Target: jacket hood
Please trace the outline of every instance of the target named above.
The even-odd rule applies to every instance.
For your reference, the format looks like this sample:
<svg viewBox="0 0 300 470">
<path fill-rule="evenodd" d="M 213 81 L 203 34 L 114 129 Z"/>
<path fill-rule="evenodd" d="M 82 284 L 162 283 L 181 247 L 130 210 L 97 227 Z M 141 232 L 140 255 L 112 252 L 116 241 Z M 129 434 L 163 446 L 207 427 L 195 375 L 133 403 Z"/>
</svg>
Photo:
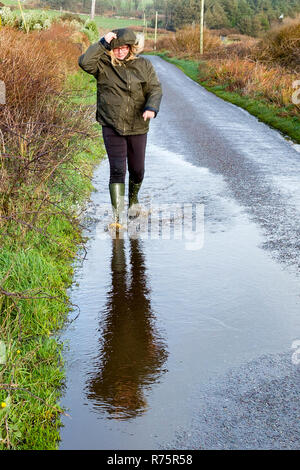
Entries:
<svg viewBox="0 0 300 470">
<path fill-rule="evenodd" d="M 144 57 L 140 57 L 128 63 L 124 72 L 121 68 L 117 74 L 115 67 L 112 63 L 111 51 L 105 48 L 102 39 L 90 46 L 84 54 L 79 57 L 79 66 L 88 73 L 94 76 L 97 80 L 97 112 L 96 119 L 103 126 L 107 126 L 114 129 L 121 135 L 135 135 L 146 134 L 149 129 L 149 120 L 144 121 L 143 114 L 145 110 L 152 110 L 158 113 L 162 94 L 161 86 L 155 72 L 153 66 L 149 60 Z M 101 73 L 98 72 L 101 65 Z M 136 49 L 136 43 L 133 48 Z"/>
<path fill-rule="evenodd" d="M 112 49 L 128 44 L 128 45 L 132 45 L 136 44 L 137 40 L 137 38 L 135 34 L 131 29 L 125 28 L 123 29 L 118 29 L 111 31 L 114 32 L 117 36 L 117 38 L 112 40 L 110 44 Z"/>
</svg>

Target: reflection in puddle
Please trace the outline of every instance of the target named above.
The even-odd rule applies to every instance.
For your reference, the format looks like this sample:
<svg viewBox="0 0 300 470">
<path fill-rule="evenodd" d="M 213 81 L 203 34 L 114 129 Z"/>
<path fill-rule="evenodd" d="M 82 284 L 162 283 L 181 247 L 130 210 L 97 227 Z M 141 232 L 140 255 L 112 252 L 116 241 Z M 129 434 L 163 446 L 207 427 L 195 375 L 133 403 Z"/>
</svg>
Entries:
<svg viewBox="0 0 300 470">
<path fill-rule="evenodd" d="M 162 367 L 167 358 L 167 353 L 164 343 L 155 328 L 155 319 L 152 313 L 144 259 L 141 249 L 141 241 L 134 239 L 128 240 L 130 247 L 129 262 L 127 267 L 125 252 L 125 239 L 113 239 L 112 244 L 111 273 L 111 288 L 107 294 L 107 302 L 101 321 L 99 335 L 101 339 L 101 347 L 97 362 L 96 372 L 92 377 L 87 387 L 88 391 L 87 397 L 93 401 L 95 405 L 107 413 L 107 418 L 120 419 L 130 419 L 147 411 L 147 401 L 145 397 L 145 392 L 165 371 Z"/>
</svg>

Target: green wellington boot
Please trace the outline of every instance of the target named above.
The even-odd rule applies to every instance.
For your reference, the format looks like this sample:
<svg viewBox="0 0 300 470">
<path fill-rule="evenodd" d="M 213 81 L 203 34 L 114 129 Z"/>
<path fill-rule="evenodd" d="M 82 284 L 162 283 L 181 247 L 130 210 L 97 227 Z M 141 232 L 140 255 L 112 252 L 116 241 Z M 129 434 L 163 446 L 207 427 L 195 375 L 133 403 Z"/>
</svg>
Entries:
<svg viewBox="0 0 300 470">
<path fill-rule="evenodd" d="M 129 177 L 129 190 L 128 197 L 129 201 L 128 216 L 130 219 L 138 217 L 140 213 L 141 208 L 140 207 L 138 199 L 138 193 L 141 187 L 142 183 L 142 182 L 138 183 L 134 183 Z"/>
<path fill-rule="evenodd" d="M 113 221 L 111 225 L 110 223 L 110 227 L 121 228 L 123 227 L 122 222 L 122 217 L 124 209 L 125 184 L 126 183 L 110 183 L 109 186 L 110 195 L 111 199 L 111 203 L 113 208 Z"/>
</svg>

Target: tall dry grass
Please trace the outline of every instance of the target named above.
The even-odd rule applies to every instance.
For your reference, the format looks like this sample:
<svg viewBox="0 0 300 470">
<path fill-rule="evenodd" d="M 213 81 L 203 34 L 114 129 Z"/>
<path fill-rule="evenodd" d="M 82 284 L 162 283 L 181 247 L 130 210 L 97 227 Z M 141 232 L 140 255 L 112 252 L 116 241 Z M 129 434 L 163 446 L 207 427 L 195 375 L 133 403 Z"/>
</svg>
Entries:
<svg viewBox="0 0 300 470">
<path fill-rule="evenodd" d="M 48 183 L 60 177 L 59 170 L 61 164 L 72 158 L 69 148 L 69 143 L 72 138 L 80 133 L 87 134 L 90 128 L 90 120 L 84 118 L 83 110 L 73 109 L 68 102 L 68 92 L 63 88 L 67 73 L 78 70 L 77 61 L 80 51 L 70 38 L 74 31 L 66 26 L 55 24 L 48 31 L 25 33 L 4 27 L 0 32 L 0 48 L 1 52 L 0 69 L 0 78 L 6 84 L 6 105 L 0 105 L 0 227 L 3 235 L 12 220 L 18 220 L 28 226 L 32 225 L 32 201 L 37 202 Z M 32 199 L 21 195 L 28 191 L 28 187 L 32 187 Z M 49 195 L 43 195 L 44 200 L 49 199 Z M 44 205 L 41 199 L 40 208 Z"/>
<path fill-rule="evenodd" d="M 198 57 L 200 50 L 200 31 L 199 27 L 195 27 L 187 26 L 173 34 L 163 37 L 157 41 L 157 50 L 167 50 L 178 57 Z M 204 53 L 215 49 L 221 46 L 222 42 L 218 37 L 210 33 L 206 28 L 204 31 Z"/>
<path fill-rule="evenodd" d="M 45 100 L 55 95 L 61 90 L 63 81 L 68 71 L 75 70 L 78 53 L 78 47 L 69 40 L 70 30 L 66 27 L 55 24 L 47 31 L 30 33 L 26 35 L 14 29 L 4 28 L 0 31 L 0 47 L 1 51 L 0 76 L 6 86 L 6 106 L 0 109 L 1 122 L 5 122 L 8 118 L 13 122 L 20 124 L 23 120 L 34 119 L 43 114 L 45 119 L 51 117 L 44 114 L 52 111 L 45 104 Z"/>
<path fill-rule="evenodd" d="M 300 72 L 300 21 L 298 20 L 291 21 L 281 27 L 277 27 L 268 32 L 258 45 L 254 52 L 254 58 L 259 61 L 271 66 L 278 65 L 297 72 Z"/>
<path fill-rule="evenodd" d="M 28 35 L 14 29 L 4 28 L 0 31 L 0 47 L 1 51 L 0 72 L 0 79 L 4 81 L 6 88 L 6 105 L 0 105 L 0 130 L 2 146 L 2 153 L 8 152 L 30 158 L 32 151 L 42 145 L 45 149 L 46 143 L 56 139 L 54 127 L 60 125 L 65 127 L 68 111 L 62 109 L 63 97 L 63 84 L 67 73 L 77 70 L 77 59 L 80 52 L 77 45 L 70 40 L 73 31 L 66 26 L 55 24 L 48 31 L 38 32 L 33 32 Z"/>
<path fill-rule="evenodd" d="M 280 27 L 275 27 L 260 40 L 246 38 L 239 43 L 228 45 L 205 55 L 204 57 L 210 70 L 209 81 L 225 85 L 228 91 L 237 91 L 242 94 L 255 98 L 262 99 L 279 107 L 284 107 L 292 104 L 292 96 L 294 92 L 293 82 L 299 78 L 298 73 L 300 69 L 300 19 L 290 22 Z M 299 115 L 299 106 L 295 104 L 288 112 L 293 115 Z"/>
<path fill-rule="evenodd" d="M 224 45 L 224 44 L 212 50 L 208 50 L 202 57 L 203 60 L 216 59 L 221 60 L 233 58 L 232 59 L 238 58 L 236 59 L 252 59 L 253 53 L 254 47 L 255 49 L 257 43 L 257 39 L 253 38 L 248 38 L 248 37 L 243 40 L 238 42 L 231 43 Z"/>
<path fill-rule="evenodd" d="M 233 58 L 226 58 L 221 60 L 215 59 L 211 59 L 207 61 L 207 67 L 200 72 L 202 80 L 208 80 L 211 86 L 223 84 L 227 91 L 238 92 L 243 95 L 263 100 L 280 107 L 283 107 L 291 104 L 291 98 L 294 91 L 293 86 L 293 82 L 297 79 L 297 75 L 292 73 L 288 73 L 283 69 L 279 67 L 267 67 L 266 65 L 247 59 L 235 57 Z M 300 112 L 296 105 L 290 112 L 296 115 Z"/>
</svg>

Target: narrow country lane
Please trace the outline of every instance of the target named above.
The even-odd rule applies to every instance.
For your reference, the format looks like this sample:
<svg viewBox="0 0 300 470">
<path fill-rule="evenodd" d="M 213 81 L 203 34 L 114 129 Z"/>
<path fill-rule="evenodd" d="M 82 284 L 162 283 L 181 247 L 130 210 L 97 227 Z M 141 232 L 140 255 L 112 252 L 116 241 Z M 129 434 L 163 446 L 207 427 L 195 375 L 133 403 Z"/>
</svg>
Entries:
<svg viewBox="0 0 300 470">
<path fill-rule="evenodd" d="M 108 178 L 108 160 L 101 163 L 94 176 L 95 192 L 87 212 L 89 235 L 86 258 L 77 268 L 70 300 L 81 309 L 60 336 L 66 344 L 64 355 L 67 372 L 66 388 L 61 403 L 72 417 L 63 420 L 60 449 L 246 449 L 299 449 L 300 380 L 297 350 L 300 346 L 300 236 L 300 154 L 296 146 L 243 110 L 214 96 L 184 75 L 179 69 L 157 57 L 150 57 L 161 80 L 164 94 L 160 113 L 152 123 L 148 139 L 145 180 L 142 187 L 140 201 L 153 210 L 135 237 L 125 234 L 124 239 L 114 240 L 104 231 L 108 218 L 104 208 L 109 207 Z M 199 228 L 200 238 L 174 236 L 177 228 L 184 225 Z M 161 212 L 161 207 L 172 207 L 172 223 Z M 193 205 L 193 213 L 186 210 Z"/>
<path fill-rule="evenodd" d="M 282 261 L 300 268 L 300 156 L 297 150 L 300 146 L 293 146 L 278 133 L 259 121 L 244 110 L 222 100 L 213 95 L 185 76 L 178 69 L 154 56 L 153 61 L 164 85 L 163 111 L 153 133 L 156 143 L 161 142 L 164 147 L 181 154 L 185 160 L 196 166 L 206 168 L 214 174 L 221 175 L 231 196 L 241 207 L 245 208 L 250 217 L 262 227 L 265 237 L 264 246 L 269 248 Z"/>
</svg>

